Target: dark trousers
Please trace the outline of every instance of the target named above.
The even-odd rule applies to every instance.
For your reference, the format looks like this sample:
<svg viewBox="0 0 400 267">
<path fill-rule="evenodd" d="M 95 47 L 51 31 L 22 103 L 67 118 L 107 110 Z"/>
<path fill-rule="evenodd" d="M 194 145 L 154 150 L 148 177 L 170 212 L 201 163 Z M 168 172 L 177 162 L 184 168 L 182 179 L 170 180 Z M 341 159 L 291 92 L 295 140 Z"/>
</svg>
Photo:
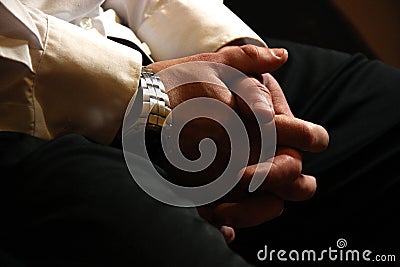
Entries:
<svg viewBox="0 0 400 267">
<path fill-rule="evenodd" d="M 196 210 L 173 207 L 161 203 L 147 195 L 134 181 L 129 173 L 120 149 L 95 144 L 78 135 L 67 135 L 50 142 L 44 141 L 24 134 L 8 133 L 0 133 L 2 172 L 0 183 L 0 204 L 2 215 L 0 222 L 0 246 L 4 261 L 21 263 L 17 266 L 152 266 L 204 266 L 219 266 L 223 263 L 232 266 L 246 266 L 246 262 L 229 249 L 219 231 L 199 217 Z M 136 169 L 145 177 L 149 175 L 142 170 L 148 162 L 136 156 Z"/>
<path fill-rule="evenodd" d="M 316 175 L 318 183 L 317 193 L 312 200 L 296 203 L 288 203 L 282 216 L 257 227 L 237 230 L 237 238 L 231 247 L 227 247 L 219 231 L 200 218 L 195 209 L 177 208 L 165 205 L 151 198 L 139 188 L 129 174 L 121 150 L 96 144 L 78 135 L 67 135 L 49 142 L 19 133 L 0 133 L 0 212 L 0 266 L 247 266 L 246 260 L 254 264 L 271 266 L 283 264 L 277 260 L 270 262 L 257 260 L 257 252 L 266 246 L 276 250 L 325 249 L 336 246 L 338 238 L 345 238 L 349 249 L 370 250 L 375 254 L 397 254 L 400 238 L 399 202 L 400 118 L 400 71 L 376 61 L 369 61 L 361 55 L 349 55 L 332 51 L 275 40 L 270 40 L 270 47 L 286 47 L 289 52 L 289 61 L 282 69 L 273 74 L 281 85 L 296 116 L 324 125 L 330 134 L 330 146 L 325 152 L 317 154 L 304 153 L 304 173 Z M 148 163 L 137 157 L 138 170 Z M 329 261 L 323 261 L 318 264 L 324 266 Z M 302 267 L 306 262 L 297 262 Z M 144 177 L 149 175 L 142 171 Z"/>
</svg>

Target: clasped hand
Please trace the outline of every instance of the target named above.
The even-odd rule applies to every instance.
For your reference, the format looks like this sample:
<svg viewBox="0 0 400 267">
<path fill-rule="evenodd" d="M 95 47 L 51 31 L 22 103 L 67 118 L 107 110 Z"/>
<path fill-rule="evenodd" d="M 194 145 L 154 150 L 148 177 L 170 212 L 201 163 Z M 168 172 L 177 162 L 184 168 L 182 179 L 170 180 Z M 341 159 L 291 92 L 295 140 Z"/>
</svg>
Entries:
<svg viewBox="0 0 400 267">
<path fill-rule="evenodd" d="M 189 62 L 209 62 L 227 65 L 247 75 L 245 79 L 240 79 L 230 86 L 235 88 L 227 88 L 217 84 L 227 78 L 213 68 L 201 65 L 203 69 L 196 71 L 189 71 L 181 74 L 194 76 L 207 74 L 208 78 L 215 79 L 216 83 L 203 83 L 199 82 L 181 85 L 168 92 L 172 108 L 191 99 L 202 97 L 215 99 L 225 104 L 235 111 L 244 123 L 248 136 L 250 148 L 248 162 L 238 173 L 240 180 L 233 190 L 222 198 L 210 204 L 198 207 L 199 214 L 215 226 L 248 227 L 257 225 L 277 217 L 282 213 L 285 201 L 302 201 L 312 197 L 316 189 L 316 181 L 314 177 L 302 173 L 302 152 L 321 152 L 328 146 L 329 139 L 327 131 L 321 126 L 294 117 L 278 83 L 269 73 L 281 67 L 288 59 L 287 50 L 265 48 L 249 45 L 243 46 L 227 46 L 215 53 L 206 53 L 172 60 L 156 62 L 148 66 L 158 73 L 170 67 Z M 205 138 L 210 138 L 215 142 L 217 153 L 213 162 L 207 169 L 196 173 L 189 173 L 179 169 L 165 161 L 163 167 L 170 176 L 174 178 L 176 183 L 186 185 L 201 185 L 216 179 L 226 166 L 228 160 L 232 160 L 231 148 L 226 131 L 215 121 L 203 118 L 196 118 L 186 125 L 180 134 L 179 145 L 182 152 L 187 158 L 194 160 L 200 156 L 198 143 Z M 262 138 L 257 117 L 266 123 L 273 120 L 276 128 L 276 151 L 272 158 L 263 158 L 260 150 Z M 248 188 L 251 180 L 257 178 L 265 178 L 255 192 L 249 192 Z M 232 228 L 224 227 L 223 232 L 228 242 L 232 239 Z M 166 82 L 174 77 L 166 77 L 160 76 Z M 229 123 L 229 114 L 225 120 Z"/>
</svg>

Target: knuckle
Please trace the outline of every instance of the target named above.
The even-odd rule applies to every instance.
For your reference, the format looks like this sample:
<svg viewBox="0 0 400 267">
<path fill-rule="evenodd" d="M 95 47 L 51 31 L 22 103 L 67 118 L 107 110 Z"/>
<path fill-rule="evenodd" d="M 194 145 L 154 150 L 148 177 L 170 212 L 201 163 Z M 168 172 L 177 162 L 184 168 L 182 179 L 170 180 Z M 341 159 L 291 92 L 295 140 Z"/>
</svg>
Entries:
<svg viewBox="0 0 400 267">
<path fill-rule="evenodd" d="M 306 147 L 311 147 L 315 144 L 316 140 L 315 134 L 315 127 L 309 123 L 303 123 L 302 126 L 302 130 L 301 128 L 303 138 L 303 142 Z"/>
<path fill-rule="evenodd" d="M 241 46 L 242 51 L 251 59 L 254 60 L 258 60 L 260 57 L 259 50 L 256 46 L 247 44 L 249 45 L 245 45 Z"/>
<path fill-rule="evenodd" d="M 292 179 L 290 180 L 296 179 L 301 173 L 302 169 L 302 165 L 301 161 L 289 155 L 285 155 L 284 158 L 284 162 L 286 171 L 286 175 Z"/>
<path fill-rule="evenodd" d="M 203 53 L 196 55 L 195 60 L 196 61 L 205 61 L 212 62 L 223 63 L 224 59 L 224 55 L 221 53 Z"/>
</svg>

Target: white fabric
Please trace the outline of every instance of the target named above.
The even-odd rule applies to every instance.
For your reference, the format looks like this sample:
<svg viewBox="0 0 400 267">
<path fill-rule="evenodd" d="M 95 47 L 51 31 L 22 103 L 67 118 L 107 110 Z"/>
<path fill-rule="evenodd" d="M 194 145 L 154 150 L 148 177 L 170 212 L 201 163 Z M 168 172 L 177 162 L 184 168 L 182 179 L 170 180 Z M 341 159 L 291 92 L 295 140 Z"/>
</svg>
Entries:
<svg viewBox="0 0 400 267">
<path fill-rule="evenodd" d="M 42 138 L 49 139 L 68 132 L 76 132 L 102 143 L 110 143 L 121 124 L 126 105 L 137 88 L 141 64 L 141 53 L 114 42 L 104 37 L 111 36 L 129 40 L 135 43 L 156 60 L 163 60 L 191 55 L 204 52 L 212 52 L 235 39 L 242 39 L 246 42 L 265 46 L 264 42 L 244 23 L 218 0 L 48 0 L 0 0 L 0 131 L 9 130 L 29 133 Z"/>
<path fill-rule="evenodd" d="M 0 52 L 0 57 L 3 57 L 14 61 L 18 61 L 24 64 L 33 72 L 34 72 L 32 65 L 31 58 L 29 54 L 29 48 L 28 41 L 24 40 L 15 39 L 7 38 L 3 36 L 0 36 L 0 42 L 2 46 Z"/>
</svg>

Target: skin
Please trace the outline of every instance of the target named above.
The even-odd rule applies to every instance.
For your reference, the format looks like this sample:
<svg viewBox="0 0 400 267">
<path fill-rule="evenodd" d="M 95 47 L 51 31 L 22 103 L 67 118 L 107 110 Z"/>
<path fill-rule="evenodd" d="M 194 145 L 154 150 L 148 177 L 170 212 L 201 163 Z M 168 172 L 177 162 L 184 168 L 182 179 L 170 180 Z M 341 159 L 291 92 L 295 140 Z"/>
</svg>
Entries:
<svg viewBox="0 0 400 267">
<path fill-rule="evenodd" d="M 224 103 L 236 111 L 244 122 L 249 131 L 250 149 L 250 158 L 247 166 L 237 174 L 242 176 L 239 184 L 229 193 L 218 201 L 198 208 L 199 214 L 208 221 L 220 229 L 228 243 L 234 239 L 234 227 L 251 227 L 272 219 L 280 215 L 283 211 L 285 201 L 302 201 L 312 197 L 316 189 L 316 178 L 302 173 L 302 162 L 301 151 L 318 152 L 322 151 L 328 146 L 329 138 L 327 131 L 321 126 L 294 117 L 288 105 L 282 90 L 276 81 L 269 73 L 281 67 L 288 59 L 287 50 L 266 48 L 249 45 L 242 46 L 227 46 L 214 53 L 205 53 L 183 58 L 157 62 L 149 65 L 155 72 L 159 72 L 171 66 L 187 62 L 200 61 L 207 61 L 221 63 L 235 68 L 248 76 L 247 80 L 243 80 L 234 85 L 236 90 L 242 90 L 240 95 L 244 96 L 254 112 L 259 115 L 267 121 L 273 119 L 275 123 L 277 136 L 277 148 L 270 171 L 262 184 L 255 192 L 250 193 L 246 190 L 253 175 L 263 175 L 268 165 L 266 159 L 259 160 L 260 135 L 256 130 L 254 117 L 248 105 L 229 90 L 214 85 L 199 83 L 182 86 L 168 92 L 169 97 L 173 108 L 187 100 L 198 97 L 208 97 L 216 99 Z M 213 174 L 218 174 L 224 166 L 217 162 L 223 162 L 229 155 L 230 149 L 226 134 L 212 121 L 200 119 L 191 123 L 189 127 L 183 129 L 180 142 L 181 148 L 185 156 L 195 159 L 198 155 L 198 142 L 206 137 L 212 138 L 217 145 L 218 153 L 216 159 L 216 163 L 207 170 L 198 174 L 183 172 L 164 162 L 164 168 L 171 176 L 176 178 L 176 182 L 188 185 L 206 184 L 210 181 L 204 178 L 213 179 Z M 221 78 L 212 70 L 203 70 L 212 75 L 216 75 L 216 80 Z M 249 82 L 255 86 L 249 87 Z"/>
</svg>

